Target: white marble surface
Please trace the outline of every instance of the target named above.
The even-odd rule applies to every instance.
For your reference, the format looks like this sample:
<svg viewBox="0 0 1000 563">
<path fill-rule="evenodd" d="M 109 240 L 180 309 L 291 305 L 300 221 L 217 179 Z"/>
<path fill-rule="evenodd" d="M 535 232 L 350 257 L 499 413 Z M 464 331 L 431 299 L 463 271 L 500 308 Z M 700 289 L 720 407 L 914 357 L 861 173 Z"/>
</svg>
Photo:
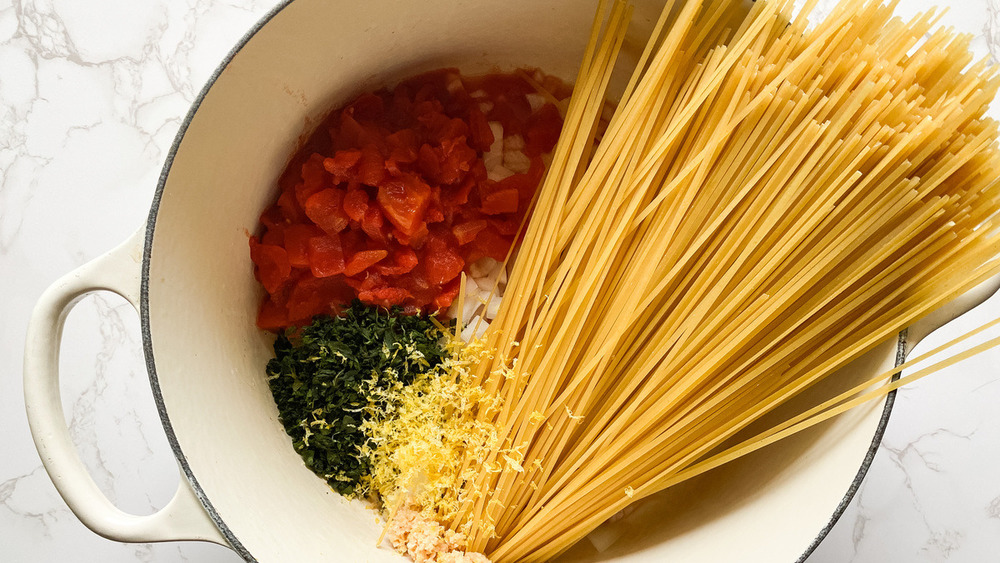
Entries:
<svg viewBox="0 0 1000 563">
<path fill-rule="evenodd" d="M 161 165 L 183 115 L 212 70 L 245 30 L 276 3 L 271 0 L 0 0 L 0 296 L 0 372 L 5 388 L 0 394 L 0 426 L 4 429 L 0 471 L 0 562 L 237 562 L 239 557 L 222 547 L 206 544 L 127 545 L 105 540 L 85 529 L 62 502 L 41 466 L 29 435 L 22 401 L 21 360 L 27 320 L 34 302 L 49 283 L 124 239 L 144 221 Z M 830 536 L 809 559 L 809 563 L 941 562 L 982 563 L 1000 559 L 1000 356 L 997 350 L 901 391 L 886 437 L 864 486 Z M 116 295 L 88 297 L 68 318 L 61 361 L 64 414 L 81 455 L 101 489 L 121 508 L 139 514 L 150 513 L 170 499 L 178 476 L 152 400 L 142 360 L 137 314 Z M 1000 0 L 955 0 L 946 22 L 976 34 L 976 52 L 996 54 L 1000 44 Z M 942 340 L 1000 315 L 1000 298 L 996 298 L 932 338 Z M 906 12 L 931 6 L 932 0 L 902 0 Z"/>
</svg>

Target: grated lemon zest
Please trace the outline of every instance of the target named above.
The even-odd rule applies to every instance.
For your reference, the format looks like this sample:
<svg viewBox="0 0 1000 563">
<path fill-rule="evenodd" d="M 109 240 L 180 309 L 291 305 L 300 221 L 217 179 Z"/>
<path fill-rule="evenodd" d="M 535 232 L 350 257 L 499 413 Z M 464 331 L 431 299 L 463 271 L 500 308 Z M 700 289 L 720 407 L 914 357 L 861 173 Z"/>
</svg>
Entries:
<svg viewBox="0 0 1000 563">
<path fill-rule="evenodd" d="M 463 459 L 481 459 L 500 440 L 496 425 L 478 419 L 481 412 L 498 411 L 502 406 L 503 400 L 474 383 L 472 371 L 489 355 L 489 349 L 480 338 L 465 344 L 447 331 L 443 344 L 450 354 L 437 369 L 418 376 L 411 385 L 392 390 L 393 395 L 391 416 L 374 417 L 374 422 L 366 422 L 364 430 L 372 439 L 370 489 L 388 508 L 404 502 L 422 507 L 424 513 L 430 516 L 455 514 L 466 499 L 457 497 L 462 487 L 455 487 L 456 479 L 468 480 L 475 479 L 479 472 L 497 473 L 505 470 L 502 463 L 466 468 L 463 473 Z M 524 453 L 505 451 L 504 461 L 511 467 L 519 466 Z"/>
</svg>

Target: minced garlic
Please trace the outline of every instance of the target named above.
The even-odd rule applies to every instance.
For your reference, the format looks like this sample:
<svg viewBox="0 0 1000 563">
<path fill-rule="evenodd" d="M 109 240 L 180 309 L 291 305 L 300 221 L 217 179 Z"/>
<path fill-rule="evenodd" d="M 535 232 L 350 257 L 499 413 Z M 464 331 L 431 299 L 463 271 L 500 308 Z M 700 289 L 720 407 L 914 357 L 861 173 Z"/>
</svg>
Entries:
<svg viewBox="0 0 1000 563">
<path fill-rule="evenodd" d="M 489 559 L 481 553 L 468 552 L 466 537 L 461 533 L 446 529 L 439 523 L 421 513 L 416 507 L 404 506 L 399 509 L 387 525 L 386 538 L 399 553 L 409 555 L 415 563 L 490 563 Z"/>
</svg>

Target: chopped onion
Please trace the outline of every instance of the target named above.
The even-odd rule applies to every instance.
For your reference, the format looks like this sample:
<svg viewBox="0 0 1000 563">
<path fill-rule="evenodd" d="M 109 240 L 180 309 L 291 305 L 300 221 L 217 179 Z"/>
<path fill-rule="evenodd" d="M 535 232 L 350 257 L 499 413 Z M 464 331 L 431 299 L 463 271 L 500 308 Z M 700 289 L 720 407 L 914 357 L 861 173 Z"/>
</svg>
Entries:
<svg viewBox="0 0 1000 563">
<path fill-rule="evenodd" d="M 492 121 L 488 123 L 494 137 L 494 141 L 491 145 L 488 151 L 483 154 L 483 161 L 491 180 L 498 168 L 503 168 L 503 125 L 498 122 Z"/>
<path fill-rule="evenodd" d="M 503 269 L 503 264 L 495 259 L 488 257 L 484 257 L 469 265 L 469 274 L 472 278 L 479 279 L 487 277 L 496 270 Z"/>
<path fill-rule="evenodd" d="M 482 337 L 488 328 L 490 323 L 482 318 L 478 315 L 477 315 L 470 320 L 470 321 L 463 330 L 461 334 L 462 339 L 466 342 Z"/>
<path fill-rule="evenodd" d="M 448 80 L 446 84 L 446 88 L 450 94 L 454 94 L 459 91 L 464 89 L 464 85 L 460 77 L 456 74 L 448 74 Z"/>
<path fill-rule="evenodd" d="M 502 165 L 498 165 L 488 170 L 488 179 L 497 182 L 501 181 L 513 175 L 515 173 Z"/>
<path fill-rule="evenodd" d="M 512 150 L 504 152 L 503 161 L 503 166 L 508 169 L 516 173 L 526 173 L 529 171 L 531 164 L 531 160 L 526 154 L 519 150 Z"/>
<path fill-rule="evenodd" d="M 525 95 L 525 96 L 531 108 L 531 111 L 534 112 L 538 111 L 548 100 L 542 95 L 537 93 L 529 93 Z"/>
<path fill-rule="evenodd" d="M 504 151 L 523 151 L 525 144 L 523 137 L 519 133 L 505 137 L 503 140 L 503 147 Z"/>
<path fill-rule="evenodd" d="M 489 298 L 484 314 L 485 318 L 492 320 L 497 316 L 500 307 L 501 299 L 498 295 L 494 295 Z"/>
</svg>

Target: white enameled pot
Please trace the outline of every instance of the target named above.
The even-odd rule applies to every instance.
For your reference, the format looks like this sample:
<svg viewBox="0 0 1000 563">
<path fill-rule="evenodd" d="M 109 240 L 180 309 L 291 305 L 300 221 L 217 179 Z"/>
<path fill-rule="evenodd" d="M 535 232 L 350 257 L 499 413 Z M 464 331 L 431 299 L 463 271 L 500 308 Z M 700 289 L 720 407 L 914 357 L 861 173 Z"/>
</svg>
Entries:
<svg viewBox="0 0 1000 563">
<path fill-rule="evenodd" d="M 123 542 L 203 540 L 230 546 L 250 562 L 399 562 L 402 557 L 375 544 L 381 528 L 372 510 L 359 501 L 347 502 L 305 468 L 282 428 L 263 373 L 272 338 L 253 325 L 260 294 L 248 256 L 247 232 L 255 230 L 259 213 L 275 197 L 277 176 L 302 138 L 326 112 L 356 95 L 424 70 L 458 65 L 466 74 L 528 65 L 571 80 L 587 36 L 595 2 L 588 0 L 482 2 L 478 0 L 366 1 L 295 0 L 279 6 L 253 29 L 226 59 L 191 109 L 168 157 L 146 227 L 115 250 L 59 280 L 40 299 L 30 324 L 25 361 L 25 398 L 34 439 L 47 471 L 69 506 L 94 532 Z M 790 562 L 804 560 L 843 510 L 866 472 L 892 407 L 890 400 L 870 405 L 650 499 L 625 519 L 606 525 L 561 558 L 565 561 Z M 150 380 L 166 433 L 185 477 L 168 506 L 150 517 L 124 514 L 104 497 L 80 461 L 63 421 L 58 388 L 58 348 L 63 320 L 78 297 L 95 290 L 111 290 L 127 298 L 140 313 Z M 863 380 L 894 365 L 921 336 L 984 299 L 998 284 L 984 285 L 846 368 L 838 379 L 846 384 Z M 663 0 L 639 0 L 633 32 L 638 46 Z"/>
</svg>

